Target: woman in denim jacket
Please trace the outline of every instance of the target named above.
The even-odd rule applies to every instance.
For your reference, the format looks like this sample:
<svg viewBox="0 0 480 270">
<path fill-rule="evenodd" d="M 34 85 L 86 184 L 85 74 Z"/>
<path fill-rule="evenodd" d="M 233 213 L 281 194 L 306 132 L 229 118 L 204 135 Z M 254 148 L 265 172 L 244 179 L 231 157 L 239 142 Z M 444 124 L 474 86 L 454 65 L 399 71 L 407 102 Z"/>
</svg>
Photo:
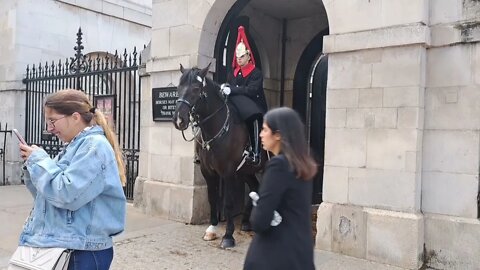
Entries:
<svg viewBox="0 0 480 270">
<path fill-rule="evenodd" d="M 47 124 L 47 130 L 58 137 L 64 144 L 64 148 L 54 160 L 42 149 L 35 145 L 20 145 L 20 152 L 30 176 L 25 179 L 25 183 L 35 199 L 33 209 L 23 228 L 19 242 L 20 246 L 68 248 L 72 250 L 68 270 L 87 269 L 109 269 L 113 256 L 112 237 L 124 231 L 126 201 L 122 186 L 125 182 L 125 172 L 121 154 L 114 133 L 108 125 L 103 114 L 94 108 L 84 93 L 76 90 L 62 90 L 47 97 L 44 106 L 45 119 Z"/>
</svg>

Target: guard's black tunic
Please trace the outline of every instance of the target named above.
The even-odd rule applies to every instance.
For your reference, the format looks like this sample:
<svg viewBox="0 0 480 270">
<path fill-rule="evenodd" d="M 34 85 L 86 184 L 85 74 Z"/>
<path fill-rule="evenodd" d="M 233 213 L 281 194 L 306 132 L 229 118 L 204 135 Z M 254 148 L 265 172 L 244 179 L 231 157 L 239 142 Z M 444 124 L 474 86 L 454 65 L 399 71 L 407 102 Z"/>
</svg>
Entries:
<svg viewBox="0 0 480 270">
<path fill-rule="evenodd" d="M 256 233 L 251 243 L 246 256 L 244 268 L 248 270 L 255 269 L 261 270 L 265 269 L 274 270 L 278 269 L 293 270 L 308 270 L 315 269 L 313 257 L 313 243 L 311 221 L 311 209 L 312 181 L 305 181 L 297 178 L 295 173 L 289 169 L 289 164 L 285 156 L 281 154 L 272 158 L 267 164 L 259 192 L 259 200 L 254 208 L 250 219 L 253 229 Z M 282 217 L 282 222 L 276 227 L 269 226 L 275 209 Z"/>
<path fill-rule="evenodd" d="M 256 67 L 244 78 L 240 70 L 236 77 L 231 74 L 229 81 L 231 92 L 229 99 L 233 102 L 239 111 L 242 119 L 246 120 L 246 119 L 255 114 L 265 114 L 267 110 L 267 105 L 263 87 L 263 76 L 261 71 Z M 254 102 L 254 104 L 248 101 L 250 100 Z"/>
</svg>

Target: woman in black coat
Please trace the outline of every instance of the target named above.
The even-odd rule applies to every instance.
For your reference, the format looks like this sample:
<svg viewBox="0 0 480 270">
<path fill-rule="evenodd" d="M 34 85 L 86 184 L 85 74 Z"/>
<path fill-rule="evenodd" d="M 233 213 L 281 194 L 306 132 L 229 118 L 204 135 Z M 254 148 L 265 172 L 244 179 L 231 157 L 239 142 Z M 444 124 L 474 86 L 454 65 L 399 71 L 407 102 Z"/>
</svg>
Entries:
<svg viewBox="0 0 480 270">
<path fill-rule="evenodd" d="M 264 149 L 270 151 L 275 155 L 267 164 L 259 192 L 259 198 L 250 219 L 253 229 L 256 233 L 250 245 L 245 260 L 244 269 L 271 269 L 306 270 L 315 269 L 313 257 L 313 243 L 311 223 L 311 211 L 312 179 L 317 169 L 315 162 L 308 154 L 308 148 L 304 132 L 304 126 L 298 114 L 290 108 L 282 107 L 270 111 L 265 115 L 262 130 L 260 135 Z M 282 218 L 280 223 L 271 221 L 276 210 Z"/>
</svg>

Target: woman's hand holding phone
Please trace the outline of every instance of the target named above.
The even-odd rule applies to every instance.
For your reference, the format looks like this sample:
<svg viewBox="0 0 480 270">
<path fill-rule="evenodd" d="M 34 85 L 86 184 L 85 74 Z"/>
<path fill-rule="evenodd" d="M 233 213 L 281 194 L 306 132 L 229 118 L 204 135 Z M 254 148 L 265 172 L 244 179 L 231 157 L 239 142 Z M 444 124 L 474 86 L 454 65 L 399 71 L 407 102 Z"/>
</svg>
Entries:
<svg viewBox="0 0 480 270">
<path fill-rule="evenodd" d="M 18 139 L 20 143 L 19 145 L 21 158 L 25 161 L 25 159 L 26 161 L 33 151 L 39 148 L 38 146 L 34 145 L 29 146 L 26 142 L 22 135 L 19 133 L 17 129 L 12 129 L 13 133 L 15 134 Z"/>
<path fill-rule="evenodd" d="M 20 142 L 22 144 L 27 145 L 26 141 L 25 140 L 21 134 L 19 133 L 17 129 L 14 129 L 12 130 L 14 134 L 15 134 L 17 138 Z"/>
<path fill-rule="evenodd" d="M 34 150 L 41 148 L 35 145 L 32 145 L 30 146 L 26 144 L 20 144 L 20 152 L 21 158 L 25 161 L 26 161 Z"/>
</svg>

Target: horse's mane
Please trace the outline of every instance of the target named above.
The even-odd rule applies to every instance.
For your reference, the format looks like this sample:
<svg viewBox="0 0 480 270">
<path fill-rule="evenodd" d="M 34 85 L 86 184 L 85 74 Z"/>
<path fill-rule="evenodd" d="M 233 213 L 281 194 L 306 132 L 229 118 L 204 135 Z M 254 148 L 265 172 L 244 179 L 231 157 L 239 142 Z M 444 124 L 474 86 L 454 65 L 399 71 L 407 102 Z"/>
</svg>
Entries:
<svg viewBox="0 0 480 270">
<path fill-rule="evenodd" d="M 189 69 L 184 73 L 182 75 L 180 79 L 180 83 L 181 85 L 190 83 L 190 84 L 194 81 L 198 81 L 196 77 L 201 69 L 196 66 L 195 66 L 190 69 Z M 216 95 L 218 97 L 224 101 L 224 97 L 221 95 L 220 90 L 220 86 L 218 83 L 211 79 L 207 77 L 205 77 L 205 79 L 207 83 L 207 88 L 208 90 L 208 85 L 212 85 L 214 87 L 213 91 Z"/>
<path fill-rule="evenodd" d="M 214 89 L 213 90 L 215 91 L 213 91 L 217 96 L 223 100 L 225 99 L 223 95 L 221 93 L 220 89 L 220 85 L 218 83 L 211 79 L 207 77 L 206 76 L 207 85 L 213 85 Z"/>
</svg>

